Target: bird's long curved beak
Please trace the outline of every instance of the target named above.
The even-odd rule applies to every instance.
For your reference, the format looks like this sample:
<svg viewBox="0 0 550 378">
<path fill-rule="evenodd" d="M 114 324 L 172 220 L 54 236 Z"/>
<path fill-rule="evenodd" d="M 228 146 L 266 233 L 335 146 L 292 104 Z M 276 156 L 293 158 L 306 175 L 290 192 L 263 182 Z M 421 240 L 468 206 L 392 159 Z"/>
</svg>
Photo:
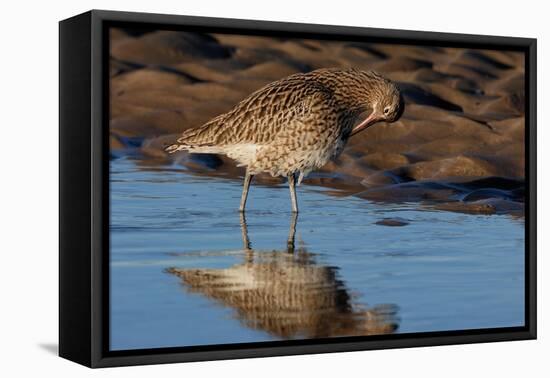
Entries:
<svg viewBox="0 0 550 378">
<path fill-rule="evenodd" d="M 356 126 L 352 129 L 350 136 L 352 136 L 356 134 L 365 129 L 379 120 L 375 111 L 373 111 L 369 116 Z"/>
</svg>

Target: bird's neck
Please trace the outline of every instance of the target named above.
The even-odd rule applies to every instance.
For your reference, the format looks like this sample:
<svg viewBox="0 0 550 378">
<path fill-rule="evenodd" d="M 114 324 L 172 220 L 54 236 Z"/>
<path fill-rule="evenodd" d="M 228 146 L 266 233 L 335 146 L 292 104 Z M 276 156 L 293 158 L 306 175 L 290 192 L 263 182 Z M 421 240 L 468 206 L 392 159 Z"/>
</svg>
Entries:
<svg viewBox="0 0 550 378">
<path fill-rule="evenodd" d="M 355 109 L 343 108 L 339 113 L 339 123 L 341 128 L 341 132 L 343 139 L 347 140 L 350 136 L 352 130 L 357 123 L 361 121 L 361 116 L 364 112 L 360 109 Z"/>
</svg>

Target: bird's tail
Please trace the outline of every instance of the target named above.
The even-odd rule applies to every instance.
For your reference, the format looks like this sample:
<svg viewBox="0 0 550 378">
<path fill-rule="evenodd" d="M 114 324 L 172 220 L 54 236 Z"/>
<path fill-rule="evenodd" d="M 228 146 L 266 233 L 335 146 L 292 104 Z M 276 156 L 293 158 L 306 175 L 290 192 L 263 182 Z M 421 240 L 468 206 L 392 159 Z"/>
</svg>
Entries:
<svg viewBox="0 0 550 378">
<path fill-rule="evenodd" d="M 217 117 L 202 126 L 197 128 L 187 130 L 177 139 L 176 143 L 169 145 L 164 148 L 166 152 L 171 154 L 180 151 L 186 151 L 200 153 L 217 153 L 221 152 L 220 148 L 215 141 L 217 133 L 216 132 L 223 123 L 221 117 Z"/>
<path fill-rule="evenodd" d="M 187 150 L 187 147 L 178 143 L 174 143 L 176 144 L 169 145 L 164 148 L 164 151 L 170 154 L 180 151 Z"/>
<path fill-rule="evenodd" d="M 195 144 L 191 145 L 183 143 L 178 142 L 171 145 L 169 145 L 164 148 L 165 152 L 170 154 L 175 153 L 179 151 L 186 151 L 194 153 L 219 153 L 223 152 L 221 148 L 217 146 L 209 144 Z"/>
</svg>

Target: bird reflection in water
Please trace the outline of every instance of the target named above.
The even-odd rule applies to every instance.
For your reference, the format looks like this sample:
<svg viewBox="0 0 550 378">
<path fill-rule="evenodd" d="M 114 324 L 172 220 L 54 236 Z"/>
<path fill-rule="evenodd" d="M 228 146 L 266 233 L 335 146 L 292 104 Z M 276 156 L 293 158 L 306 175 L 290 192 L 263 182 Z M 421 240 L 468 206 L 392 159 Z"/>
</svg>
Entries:
<svg viewBox="0 0 550 378">
<path fill-rule="evenodd" d="M 369 309 L 354 302 L 343 281 L 339 279 L 336 267 L 319 265 L 312 254 L 303 246 L 295 247 L 295 240 L 297 213 L 293 213 L 286 249 L 266 252 L 252 249 L 248 234 L 245 216 L 241 212 L 241 226 L 245 257 L 245 262 L 223 269 L 188 269 L 168 268 L 167 272 L 178 275 L 190 292 L 201 294 L 236 311 L 236 316 L 242 323 L 251 328 L 264 331 L 276 337 L 284 339 L 317 338 L 340 336 L 351 336 L 393 333 L 398 328 L 396 313 L 397 305 L 380 305 Z"/>
</svg>

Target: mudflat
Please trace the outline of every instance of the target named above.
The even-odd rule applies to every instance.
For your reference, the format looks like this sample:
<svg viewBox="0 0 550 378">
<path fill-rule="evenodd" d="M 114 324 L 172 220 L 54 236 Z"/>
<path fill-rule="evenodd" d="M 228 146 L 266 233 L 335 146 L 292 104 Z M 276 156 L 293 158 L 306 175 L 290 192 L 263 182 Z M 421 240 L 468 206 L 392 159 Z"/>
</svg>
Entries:
<svg viewBox="0 0 550 378">
<path fill-rule="evenodd" d="M 351 138 L 340 156 L 306 178 L 304 184 L 332 188 L 325 193 L 383 202 L 416 202 L 442 210 L 485 214 L 502 213 L 522 216 L 524 209 L 525 163 L 525 71 L 523 54 L 518 52 L 381 44 L 365 42 L 348 42 L 163 31 L 146 32 L 112 29 L 111 33 L 110 90 L 110 142 L 112 159 L 132 154 L 142 168 L 176 167 L 197 175 L 222 176 L 229 179 L 242 177 L 245 172 L 225 156 L 184 153 L 168 155 L 162 149 L 184 130 L 199 126 L 216 116 L 229 110 L 252 92 L 273 81 L 292 74 L 327 67 L 352 67 L 379 72 L 398 83 L 404 95 L 406 108 L 402 118 L 394 124 L 380 123 Z M 257 178 L 257 182 L 268 186 L 281 180 L 265 175 Z"/>
</svg>

